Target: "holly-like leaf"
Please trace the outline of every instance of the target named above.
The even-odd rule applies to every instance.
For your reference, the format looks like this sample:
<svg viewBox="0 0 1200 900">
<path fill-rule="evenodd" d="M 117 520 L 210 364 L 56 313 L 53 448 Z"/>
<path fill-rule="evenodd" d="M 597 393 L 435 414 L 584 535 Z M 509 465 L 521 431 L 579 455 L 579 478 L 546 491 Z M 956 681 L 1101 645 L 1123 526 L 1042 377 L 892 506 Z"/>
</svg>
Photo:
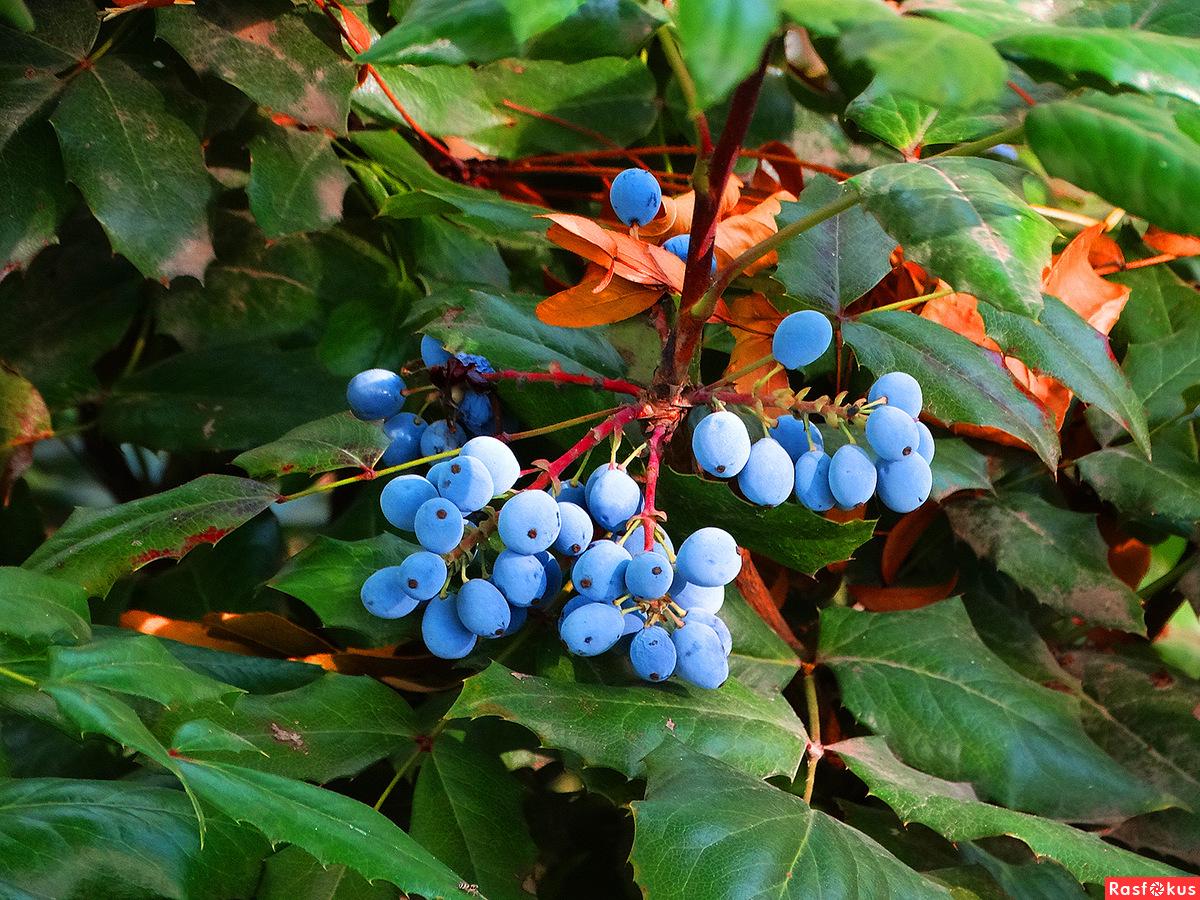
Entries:
<svg viewBox="0 0 1200 900">
<path fill-rule="evenodd" d="M 283 475 L 298 472 L 316 474 L 345 468 L 372 469 L 387 448 L 389 441 L 377 424 L 360 421 L 345 412 L 299 426 L 284 434 L 279 440 L 240 454 L 233 462 L 252 476 Z"/>
<path fill-rule="evenodd" d="M 680 0 L 675 7 L 675 20 L 684 61 L 694 81 L 699 105 L 703 110 L 722 100 L 748 75 L 757 68 L 765 46 L 776 30 L 779 22 L 778 0 Z"/>
<path fill-rule="evenodd" d="M 965 423 L 994 427 L 1023 440 L 1052 468 L 1060 456 L 1057 435 L 1043 410 L 1015 387 L 1000 359 L 939 324 L 904 311 L 870 312 L 842 325 L 843 339 L 854 349 L 860 362 L 877 376 L 896 370 L 908 372 L 922 384 L 926 411 L 946 424 Z"/>
<path fill-rule="evenodd" d="M 631 857 L 635 878 L 647 896 L 682 900 L 702 896 L 793 899 L 816 897 L 928 898 L 951 897 L 950 891 L 912 871 L 871 838 L 805 803 L 801 798 L 693 752 L 672 740 L 649 756 L 646 799 L 632 803 L 635 827 Z"/>
<path fill-rule="evenodd" d="M 288 846 L 268 858 L 263 868 L 262 879 L 254 896 L 259 900 L 397 900 L 397 889 L 384 882 L 370 883 L 358 873 L 344 865 L 325 866 L 296 846 Z"/>
<path fill-rule="evenodd" d="M 90 619 L 86 592 L 75 584 L 27 570 L 13 567 L 0 567 L 0 635 L 37 648 L 58 644 L 73 644 L 85 642 L 91 637 Z"/>
<path fill-rule="evenodd" d="M 462 692 L 447 715 L 454 717 L 500 716 L 532 730 L 544 746 L 569 750 L 581 756 L 585 763 L 614 769 L 632 778 L 644 774 L 643 757 L 666 740 L 677 739 L 700 752 L 762 778 L 774 774 L 793 775 L 799 766 L 807 739 L 804 727 L 783 697 L 765 698 L 730 680 L 718 690 L 702 690 L 671 682 L 656 686 L 585 684 L 525 675 L 493 662 L 486 670 L 465 680 Z M 621 734 L 621 741 L 613 741 L 613 734 Z"/>
<path fill-rule="evenodd" d="M 1152 462 L 1128 445 L 1110 447 L 1084 455 L 1076 461 L 1080 476 L 1102 497 L 1127 515 L 1169 528 L 1186 537 L 1192 535 L 1200 518 L 1200 465 L 1193 456 L 1169 444 L 1156 445 Z"/>
<path fill-rule="evenodd" d="M 903 762 L 939 778 L 971 782 L 984 799 L 1015 809 L 1075 822 L 1111 822 L 1166 805 L 1162 794 L 1131 775 L 1087 737 L 1080 723 L 1077 701 L 1020 676 L 989 651 L 976 634 L 960 600 L 952 598 L 913 611 L 868 614 L 845 608 L 826 608 L 821 615 L 820 660 L 834 669 L 846 707 L 865 725 L 883 737 Z"/>
<path fill-rule="evenodd" d="M 986 160 L 949 158 L 930 162 L 878 166 L 853 178 L 850 183 L 863 194 L 863 203 L 888 233 L 897 238 L 908 257 L 957 288 L 997 307 L 1026 316 L 1035 316 L 1042 307 L 1041 280 L 1043 269 L 1050 263 L 1051 245 L 1057 230 L 1000 180 L 1014 171 L 1002 164 Z"/>
<path fill-rule="evenodd" d="M 268 237 L 275 238 L 299 232 L 324 230 L 342 219 L 343 197 L 352 180 L 333 150 L 329 137 L 320 132 L 273 126 L 250 142 L 251 166 L 247 194 L 255 219 Z"/>
<path fill-rule="evenodd" d="M 33 447 L 38 441 L 54 435 L 50 414 L 43 397 L 30 382 L 0 363 L 0 505 L 6 505 L 13 486 L 33 462 Z"/>
<path fill-rule="evenodd" d="M 0 123 L 0 207 L 11 211 L 0 219 L 0 268 L 25 267 L 40 250 L 56 241 L 55 233 L 75 201 L 67 185 L 59 148 L 52 128 L 44 121 L 32 121 L 5 140 L 4 125 Z M 24 90 L 37 90 L 39 85 L 57 90 L 57 84 L 38 81 Z M 11 110 L 0 86 L 0 101 L 7 113 Z M 41 98 L 47 100 L 52 91 Z"/>
<path fill-rule="evenodd" d="M 1049 858 L 1061 864 L 1082 883 L 1102 884 L 1107 877 L 1168 877 L 1183 874 L 1173 867 L 1125 851 L 1101 840 L 1098 836 L 1049 819 L 1010 810 L 979 801 L 970 785 L 942 780 L 913 769 L 897 759 L 881 737 L 849 739 L 826 747 L 844 760 L 849 768 L 865 782 L 872 793 L 889 805 L 905 823 L 918 822 L 933 829 L 956 843 L 1005 834 L 1025 842 L 1039 858 Z"/>
<path fill-rule="evenodd" d="M 1110 570 L 1107 559 L 1107 547 L 1091 515 L 1056 507 L 1033 494 L 1010 492 L 1002 495 L 964 498 L 945 507 L 954 531 L 978 556 L 987 559 L 1044 604 L 1088 622 L 1144 634 L 1141 604 L 1136 594 Z"/>
<path fill-rule="evenodd" d="M 86 0 L 25 0 L 26 11 L 32 18 L 35 28 L 25 28 L 23 23 L 17 23 L 17 29 L 0 26 L 0 60 L 16 67 L 59 72 L 78 63 L 91 50 L 99 29 L 100 22 L 93 4 Z"/>
<path fill-rule="evenodd" d="M 988 458 L 961 439 L 949 438 L 935 438 L 935 456 L 931 466 L 933 477 L 932 498 L 940 502 L 956 492 L 966 490 L 991 490 L 992 482 L 988 467 Z"/>
<path fill-rule="evenodd" d="M 1144 406 L 1148 423 L 1153 428 L 1179 418 L 1194 408 L 1194 390 L 1200 379 L 1200 319 L 1196 319 L 1180 330 L 1156 340 L 1130 345 L 1124 361 L 1124 367 L 1134 391 Z"/>
<path fill-rule="evenodd" d="M 60 529 L 38 548 L 25 564 L 25 568 L 43 572 L 81 585 L 91 594 L 104 596 L 119 577 L 160 558 L 179 558 L 202 543 L 213 544 L 244 522 L 265 509 L 275 498 L 275 492 L 267 485 L 246 479 L 210 474 L 159 494 L 104 509 L 76 509 Z"/>
<path fill-rule="evenodd" d="M 51 119 L 59 139 L 68 178 L 77 185 L 117 251 L 124 255 L 149 277 L 167 280 L 183 274 L 201 279 L 214 254 L 207 213 L 213 186 L 204 163 L 199 139 L 158 83 L 122 60 L 110 56 L 81 71 L 68 88 Z"/>
<path fill-rule="evenodd" d="M 999 131 L 1005 126 L 1006 116 L 997 109 L 970 112 L 942 109 L 909 97 L 889 92 L 878 81 L 874 81 L 846 107 L 845 116 L 860 127 L 899 150 L 911 153 L 924 145 L 956 143 Z"/>
<path fill-rule="evenodd" d="M 720 611 L 720 617 L 729 627 L 733 640 L 733 649 L 729 657 L 730 673 L 740 684 L 769 696 L 780 693 L 791 681 L 800 668 L 800 662 L 795 653 L 750 606 L 737 588 L 732 583 L 725 588 L 725 600 Z"/>
<path fill-rule="evenodd" d="M 846 559 L 871 537 L 875 522 L 859 520 L 843 523 L 834 522 L 791 502 L 772 508 L 759 507 L 737 497 L 726 483 L 678 473 L 666 466 L 660 475 L 658 501 L 668 516 L 668 529 L 676 543 L 700 527 L 715 526 L 728 530 L 740 545 L 798 571 L 811 574 L 831 563 Z"/>
<path fill-rule="evenodd" d="M 305 123 L 343 133 L 356 80 L 355 66 L 342 54 L 335 29 L 317 12 L 298 10 L 286 0 L 263 0 L 250 6 L 230 0 L 209 0 L 192 8 L 168 7 L 157 12 L 157 36 L 175 48 L 197 72 L 211 73 L 237 87 L 261 105 Z"/>
</svg>

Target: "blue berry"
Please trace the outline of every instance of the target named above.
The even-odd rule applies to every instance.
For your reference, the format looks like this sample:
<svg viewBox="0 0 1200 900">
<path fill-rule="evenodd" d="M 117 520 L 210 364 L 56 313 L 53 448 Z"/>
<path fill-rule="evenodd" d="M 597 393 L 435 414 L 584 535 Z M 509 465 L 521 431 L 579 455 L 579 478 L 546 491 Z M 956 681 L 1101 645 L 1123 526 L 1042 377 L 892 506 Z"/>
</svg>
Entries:
<svg viewBox="0 0 1200 900">
<path fill-rule="evenodd" d="M 488 504 L 494 493 L 491 475 L 483 462 L 473 457 L 461 455 L 432 467 L 440 470 L 435 485 L 441 496 L 453 502 L 464 514 L 478 511 Z M 433 468 L 429 473 L 433 481 Z"/>
<path fill-rule="evenodd" d="M 474 648 L 478 636 L 464 627 L 458 615 L 456 596 L 451 594 L 444 598 L 433 599 L 426 607 L 421 624 L 422 636 L 427 647 L 432 654 L 443 659 L 458 659 L 466 656 Z"/>
<path fill-rule="evenodd" d="M 634 670 L 641 679 L 654 682 L 666 680 L 675 670 L 677 654 L 675 646 L 668 632 L 660 626 L 654 625 L 643 629 L 635 635 L 630 645 L 630 659 Z"/>
<path fill-rule="evenodd" d="M 589 478 L 589 489 L 587 494 L 589 511 L 598 524 L 606 530 L 612 531 L 623 527 L 628 520 L 638 512 L 642 500 L 639 486 L 627 473 L 624 469 L 602 467 L 594 481 Z"/>
<path fill-rule="evenodd" d="M 461 351 L 453 354 L 455 358 L 465 366 L 472 367 L 477 371 L 484 374 L 491 373 L 495 371 L 489 360 L 484 356 L 480 354 L 473 354 Z"/>
<path fill-rule="evenodd" d="M 586 509 L 587 503 L 585 486 L 573 481 L 563 482 L 557 497 L 560 503 L 569 502 Z"/>
<path fill-rule="evenodd" d="M 681 575 L 690 583 L 707 587 L 724 586 L 733 580 L 741 569 L 742 562 L 734 539 L 721 528 L 705 527 L 691 534 L 681 545 L 676 561 L 676 567 Z"/>
<path fill-rule="evenodd" d="M 349 406 L 354 416 L 362 420 L 370 421 L 389 418 L 399 412 L 404 400 L 403 393 L 406 384 L 401 377 L 395 373 L 384 369 L 370 369 L 357 374 L 349 382 L 346 395 Z"/>
<path fill-rule="evenodd" d="M 770 429 L 770 435 L 787 451 L 793 462 L 797 460 L 811 449 L 824 449 L 823 437 L 816 425 L 809 423 L 806 429 L 803 419 L 788 415 L 780 417 L 774 427 Z M 809 440 L 811 436 L 811 447 Z"/>
<path fill-rule="evenodd" d="M 461 455 L 477 458 L 487 468 L 493 483 L 494 497 L 511 490 L 520 475 L 520 465 L 509 446 L 496 438 L 487 436 L 479 436 L 471 439 L 463 445 Z"/>
<path fill-rule="evenodd" d="M 510 620 L 509 625 L 502 636 L 508 637 L 518 631 L 525 623 L 528 617 L 528 608 L 524 607 L 510 607 Z"/>
<path fill-rule="evenodd" d="M 806 508 L 818 512 L 823 512 L 832 508 L 836 502 L 829 485 L 829 474 L 831 459 L 823 450 L 818 449 L 807 452 L 795 464 L 795 496 Z"/>
<path fill-rule="evenodd" d="M 446 554 L 455 549 L 463 537 L 465 525 L 462 513 L 452 501 L 439 497 L 427 501 L 418 509 L 414 521 L 414 530 L 419 543 L 425 550 L 438 554 Z"/>
<path fill-rule="evenodd" d="M 850 509 L 869 500 L 875 491 L 877 479 L 875 466 L 865 452 L 856 445 L 846 444 L 837 450 L 830 461 L 828 472 L 829 489 L 838 506 L 844 509 Z"/>
<path fill-rule="evenodd" d="M 492 583 L 480 578 L 473 578 L 463 584 L 459 591 L 457 601 L 457 612 L 462 625 L 468 630 L 481 637 L 490 638 L 501 637 L 507 632 L 511 618 L 511 608 L 503 595 Z"/>
<path fill-rule="evenodd" d="M 646 622 L 645 616 L 639 609 L 635 609 L 623 614 L 623 626 L 622 637 L 633 635 L 640 631 L 644 627 Z"/>
<path fill-rule="evenodd" d="M 620 543 L 634 556 L 647 552 L 654 552 L 668 557 L 674 554 L 674 546 L 666 532 L 660 532 L 662 539 L 655 538 L 652 543 L 651 551 L 647 551 L 645 547 L 645 535 L 643 527 L 637 527 L 627 536 L 623 537 Z"/>
<path fill-rule="evenodd" d="M 526 490 L 518 493 L 505 503 L 499 514 L 498 532 L 506 547 L 520 553 L 533 554 L 546 550 L 553 545 L 558 536 L 561 526 L 557 501 L 545 491 Z"/>
<path fill-rule="evenodd" d="M 688 612 L 685 620 L 693 623 L 701 623 L 707 625 L 715 631 L 720 639 L 724 655 L 729 656 L 732 650 L 732 636 L 726 624 L 714 614 L 701 609 L 697 608 Z"/>
<path fill-rule="evenodd" d="M 470 431 L 476 434 L 491 434 L 496 432 L 495 413 L 490 396 L 476 391 L 467 391 L 458 405 L 458 413 L 459 421 Z"/>
<path fill-rule="evenodd" d="M 923 397 L 920 385 L 911 375 L 903 372 L 891 372 L 882 376 L 874 382 L 868 393 L 868 401 L 875 401 L 886 396 L 888 406 L 901 409 L 913 418 L 919 416 L 923 406 Z"/>
<path fill-rule="evenodd" d="M 733 413 L 723 410 L 711 414 L 702 419 L 693 432 L 692 445 L 693 454 L 701 468 L 706 472 L 720 478 L 730 478 L 737 475 L 749 459 L 751 444 L 746 426 L 738 416 Z"/>
<path fill-rule="evenodd" d="M 547 588 L 547 573 L 544 565 L 536 556 L 518 553 L 511 550 L 504 550 L 498 556 L 492 568 L 492 581 L 512 605 L 520 607 L 527 607 L 544 594 Z"/>
<path fill-rule="evenodd" d="M 686 263 L 690 247 L 690 236 L 687 234 L 680 234 L 669 239 L 662 244 L 662 248 L 673 254 Z M 711 273 L 715 274 L 717 270 L 717 264 L 714 252 L 711 262 Z"/>
<path fill-rule="evenodd" d="M 597 602 L 581 595 L 578 595 L 571 598 L 564 604 L 559 617 L 559 628 L 561 629 L 562 622 L 573 612 L 577 609 L 585 605 Z"/>
<path fill-rule="evenodd" d="M 681 607 L 686 610 L 699 609 L 715 614 L 721 609 L 725 598 L 725 586 L 706 587 L 692 584 L 677 575 L 669 591 L 671 598 Z"/>
<path fill-rule="evenodd" d="M 919 444 L 920 435 L 912 416 L 897 407 L 883 406 L 872 410 L 867 420 L 865 431 L 867 440 L 880 458 L 887 460 L 900 459 L 913 453 Z"/>
<path fill-rule="evenodd" d="M 778 326 L 772 341 L 772 353 L 778 362 L 788 369 L 793 370 L 809 365 L 821 357 L 830 346 L 834 334 L 828 318 L 812 309 L 789 314 Z"/>
<path fill-rule="evenodd" d="M 383 427 L 384 432 L 391 442 L 381 457 L 379 468 L 399 465 L 417 459 L 420 455 L 420 440 L 427 426 L 427 422 L 410 412 L 400 412 L 385 421 Z"/>
<path fill-rule="evenodd" d="M 439 593 L 446 581 L 448 573 L 446 563 L 440 555 L 429 551 L 416 551 L 406 558 L 399 566 L 399 574 L 403 589 L 412 596 L 421 601 L 427 600 Z"/>
<path fill-rule="evenodd" d="M 533 605 L 539 607 L 544 607 L 555 599 L 563 587 L 563 575 L 561 566 L 556 558 L 548 552 L 544 551 L 534 556 L 541 562 L 546 575 L 546 586 L 540 596 L 536 598 Z"/>
<path fill-rule="evenodd" d="M 423 503 L 438 496 L 437 490 L 432 483 L 422 476 L 414 474 L 406 474 L 395 478 L 386 485 L 381 493 L 380 502 L 382 513 L 389 523 L 395 527 L 408 532 L 413 532 L 416 512 Z"/>
<path fill-rule="evenodd" d="M 624 573 L 632 557 L 626 549 L 611 541 L 603 540 L 594 543 L 579 556 L 573 568 L 572 577 L 575 588 L 582 595 L 594 601 L 611 602 L 623 594 L 625 589 Z"/>
<path fill-rule="evenodd" d="M 399 566 L 388 566 L 378 570 L 368 577 L 361 588 L 360 595 L 363 605 L 371 614 L 384 619 L 397 619 L 408 615 L 419 605 L 419 601 L 406 592 Z"/>
<path fill-rule="evenodd" d="M 935 454 L 936 446 L 930 429 L 923 422 L 917 421 L 915 423 L 919 436 L 919 442 L 917 447 L 917 451 L 928 463 L 932 463 Z"/>
<path fill-rule="evenodd" d="M 574 503 L 564 502 L 560 499 L 558 502 L 561 526 L 558 536 L 553 546 L 559 552 L 572 557 L 578 556 L 591 543 L 594 531 L 592 519 L 584 509 Z"/>
<path fill-rule="evenodd" d="M 622 635 L 624 624 L 623 614 L 611 603 L 591 603 L 580 606 L 563 619 L 560 629 L 560 634 L 569 651 L 576 655 L 588 657 L 595 656 L 609 650 Z"/>
<path fill-rule="evenodd" d="M 442 366 L 451 359 L 451 355 L 438 340 L 428 335 L 422 335 L 420 343 L 420 353 L 422 361 L 426 367 L 431 368 Z"/>
<path fill-rule="evenodd" d="M 610 203 L 616 216 L 626 225 L 644 225 L 650 222 L 657 214 L 661 205 L 661 189 L 654 175 L 645 169 L 637 168 L 629 168 L 618 174 L 612 184 L 609 195 Z"/>
<path fill-rule="evenodd" d="M 462 431 L 450 422 L 444 419 L 431 422 L 421 436 L 420 449 L 423 457 L 436 455 L 460 447 L 462 443 Z"/>
<path fill-rule="evenodd" d="M 908 513 L 923 505 L 928 498 L 932 487 L 932 473 L 928 463 L 918 452 L 898 460 L 881 460 L 878 467 L 878 494 L 882 503 L 890 509 L 899 513 Z"/>
<path fill-rule="evenodd" d="M 628 593 L 638 599 L 656 599 L 666 595 L 674 578 L 674 572 L 670 562 L 665 555 L 650 551 L 636 555 L 628 564 L 625 571 L 625 582 Z"/>
<path fill-rule="evenodd" d="M 785 501 L 792 492 L 794 484 L 794 464 L 787 451 L 773 438 L 764 438 L 754 443 L 746 464 L 738 475 L 738 485 L 746 499 L 760 506 L 773 507 Z"/>
<path fill-rule="evenodd" d="M 685 622 L 683 626 L 675 629 L 671 636 L 677 654 L 676 673 L 684 680 L 701 688 L 716 689 L 728 678 L 728 663 L 719 635 L 709 626 L 700 622 L 689 623 Z"/>
</svg>

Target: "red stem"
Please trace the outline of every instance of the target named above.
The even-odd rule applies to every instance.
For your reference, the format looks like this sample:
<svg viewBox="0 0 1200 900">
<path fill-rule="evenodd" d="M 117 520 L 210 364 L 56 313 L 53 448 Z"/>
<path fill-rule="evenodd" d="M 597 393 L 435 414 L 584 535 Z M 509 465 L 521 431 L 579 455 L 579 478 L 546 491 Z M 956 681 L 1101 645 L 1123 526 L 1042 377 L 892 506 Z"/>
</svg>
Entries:
<svg viewBox="0 0 1200 900">
<path fill-rule="evenodd" d="M 639 155 L 665 154 L 698 156 L 696 147 L 685 145 L 656 145 L 651 146 L 631 148 L 627 150 L 606 150 L 584 151 L 574 153 L 544 154 L 522 158 L 519 162 L 545 163 L 561 161 L 581 161 L 585 159 L 599 159 L 626 156 L 631 153 Z M 850 173 L 816 162 L 800 159 L 783 154 L 751 149 L 741 149 L 740 155 L 772 162 L 796 164 L 805 169 L 826 174 L 841 180 L 851 177 Z"/>
<path fill-rule="evenodd" d="M 598 131 L 560 117 L 528 107 L 505 98 L 501 100 L 501 105 L 513 110 L 551 123 L 563 128 L 588 137 L 613 149 L 628 157 L 637 167 L 648 168 L 645 163 L 636 156 L 623 148 L 609 137 Z"/>
<path fill-rule="evenodd" d="M 546 372 L 528 372 L 513 370 L 502 370 L 483 375 L 488 381 L 513 380 L 529 382 L 547 382 L 559 384 L 568 384 L 583 385 L 636 397 L 642 394 L 644 390 L 642 386 L 623 380 L 568 373 L 557 370 Z"/>
<path fill-rule="evenodd" d="M 666 425 L 657 425 L 648 440 L 648 458 L 645 473 L 644 507 L 641 516 L 644 534 L 644 549 L 648 552 L 653 549 L 654 534 L 659 516 L 655 503 L 657 482 L 660 469 L 662 445 L 666 434 Z"/>
<path fill-rule="evenodd" d="M 553 462 L 549 466 L 542 474 L 529 485 L 529 490 L 543 490 L 562 475 L 572 462 L 610 435 L 622 429 L 625 425 L 639 417 L 645 411 L 640 404 L 631 404 L 623 408 L 595 427 L 591 429 L 575 444 Z"/>
</svg>

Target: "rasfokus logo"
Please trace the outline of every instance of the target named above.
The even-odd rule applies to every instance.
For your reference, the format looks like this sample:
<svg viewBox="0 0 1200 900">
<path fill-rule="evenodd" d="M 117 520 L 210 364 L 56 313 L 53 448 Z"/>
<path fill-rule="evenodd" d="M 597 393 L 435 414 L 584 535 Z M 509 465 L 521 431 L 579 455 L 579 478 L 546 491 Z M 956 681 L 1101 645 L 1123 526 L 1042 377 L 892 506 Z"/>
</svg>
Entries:
<svg viewBox="0 0 1200 900">
<path fill-rule="evenodd" d="M 1105 879 L 1105 897 L 1172 898 L 1200 898 L 1200 877 L 1161 877 L 1157 878 L 1135 877 L 1114 877 Z"/>
</svg>

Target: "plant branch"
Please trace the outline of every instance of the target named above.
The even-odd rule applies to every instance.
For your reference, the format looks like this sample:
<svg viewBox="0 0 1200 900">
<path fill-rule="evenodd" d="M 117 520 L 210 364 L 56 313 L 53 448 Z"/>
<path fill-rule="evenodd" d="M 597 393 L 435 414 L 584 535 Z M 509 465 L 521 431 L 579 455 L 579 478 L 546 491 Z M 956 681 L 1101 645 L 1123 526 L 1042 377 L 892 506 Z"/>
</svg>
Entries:
<svg viewBox="0 0 1200 900">
<path fill-rule="evenodd" d="M 879 312 L 901 310 L 955 293 L 955 288 L 948 287 L 926 294 L 863 311 L 857 316 L 863 316 Z"/>
<path fill-rule="evenodd" d="M 558 384 L 569 384 L 590 386 L 600 390 L 605 390 L 637 397 L 645 391 L 642 386 L 623 380 L 569 373 L 560 371 L 540 372 L 526 372 L 514 370 L 501 370 L 496 372 L 488 373 L 483 376 L 489 381 L 506 380 L 515 380 L 521 382 L 546 382 Z"/>
<path fill-rule="evenodd" d="M 804 682 L 809 738 L 807 750 L 807 771 L 803 798 L 806 804 L 811 802 L 814 787 L 817 766 L 824 753 L 821 742 L 820 719 L 820 712 L 814 673 L 815 666 L 810 663 L 804 665 Z"/>
<path fill-rule="evenodd" d="M 961 156 L 973 156 L 1000 144 L 1008 143 L 1019 140 L 1024 135 L 1024 123 L 1016 125 L 977 140 L 959 145 L 926 158 L 926 161 L 939 158 Z"/>
<path fill-rule="evenodd" d="M 640 405 L 632 404 L 620 408 L 606 420 L 587 432 L 581 439 L 553 462 L 549 466 L 528 488 L 534 490 L 541 490 L 548 486 L 563 473 L 572 462 L 607 437 L 639 417 L 643 410 Z"/>
<path fill-rule="evenodd" d="M 698 101 L 698 93 L 693 79 L 688 71 L 670 24 L 666 24 L 658 29 L 657 35 L 669 65 L 683 94 L 687 107 L 687 115 L 696 127 L 699 148 L 702 155 L 709 155 L 713 149 L 710 129 L 704 112 Z"/>
<path fill-rule="evenodd" d="M 648 456 L 645 474 L 644 505 L 640 517 L 644 533 L 644 550 L 650 552 L 653 548 L 655 530 L 661 514 L 656 507 L 656 491 L 660 468 L 662 447 L 667 433 L 667 426 L 660 424 L 655 427 L 648 441 Z"/>
</svg>

